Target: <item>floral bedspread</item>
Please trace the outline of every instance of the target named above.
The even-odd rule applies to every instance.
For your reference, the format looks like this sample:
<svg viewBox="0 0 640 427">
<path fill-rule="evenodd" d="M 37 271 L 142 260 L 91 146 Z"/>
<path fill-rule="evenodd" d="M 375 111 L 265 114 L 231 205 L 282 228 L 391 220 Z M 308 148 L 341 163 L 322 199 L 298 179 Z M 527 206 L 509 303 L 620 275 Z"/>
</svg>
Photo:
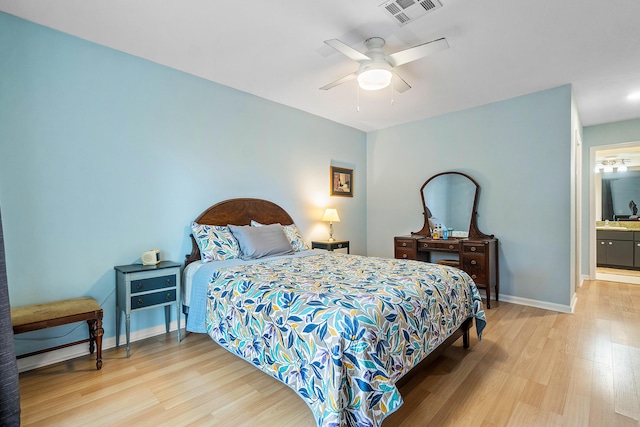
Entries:
<svg viewBox="0 0 640 427">
<path fill-rule="evenodd" d="M 460 270 L 423 262 L 328 253 L 299 258 L 273 259 L 260 263 L 217 270 L 209 282 L 206 322 L 208 334 L 218 343 L 294 389 L 309 405 L 319 426 L 379 426 L 385 417 L 402 405 L 402 399 L 394 383 L 425 357 L 470 317 L 474 317 L 479 338 L 486 322 L 480 295 L 471 278 Z"/>
</svg>

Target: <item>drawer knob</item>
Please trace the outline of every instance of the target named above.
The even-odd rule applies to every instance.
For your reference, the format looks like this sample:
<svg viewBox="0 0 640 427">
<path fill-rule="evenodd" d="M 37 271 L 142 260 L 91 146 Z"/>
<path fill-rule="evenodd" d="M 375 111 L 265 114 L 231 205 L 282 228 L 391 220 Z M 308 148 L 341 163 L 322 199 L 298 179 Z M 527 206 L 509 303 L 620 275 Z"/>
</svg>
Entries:
<svg viewBox="0 0 640 427">
<path fill-rule="evenodd" d="M 429 244 L 428 243 L 424 243 L 423 246 L 424 247 L 429 247 Z"/>
<path fill-rule="evenodd" d="M 166 300 L 170 300 L 172 299 L 172 295 L 171 293 L 167 293 L 166 296 Z"/>
<path fill-rule="evenodd" d="M 402 256 L 403 258 L 407 258 L 407 254 L 403 254 Z"/>
<path fill-rule="evenodd" d="M 166 280 L 166 284 L 169 285 L 173 284 L 172 283 L 172 281 L 170 278 Z"/>
<path fill-rule="evenodd" d="M 136 288 L 139 290 L 143 289 L 143 285 L 141 282 L 137 284 Z"/>
<path fill-rule="evenodd" d="M 476 251 L 476 247 L 471 247 L 470 250 L 474 252 Z"/>
<path fill-rule="evenodd" d="M 139 298 L 137 301 L 137 305 L 140 306 L 142 306 L 144 303 L 143 299 Z"/>
<path fill-rule="evenodd" d="M 403 242 L 402 245 L 404 247 L 408 246 L 407 245 L 406 242 Z"/>
<path fill-rule="evenodd" d="M 470 276 L 473 278 L 471 279 L 475 279 L 474 280 L 478 277 L 474 274 Z"/>
<path fill-rule="evenodd" d="M 474 265 L 478 264 L 477 263 L 476 260 L 471 260 L 471 264 Z"/>
<path fill-rule="evenodd" d="M 453 245 L 449 245 L 449 249 L 454 249 L 454 246 Z"/>
</svg>

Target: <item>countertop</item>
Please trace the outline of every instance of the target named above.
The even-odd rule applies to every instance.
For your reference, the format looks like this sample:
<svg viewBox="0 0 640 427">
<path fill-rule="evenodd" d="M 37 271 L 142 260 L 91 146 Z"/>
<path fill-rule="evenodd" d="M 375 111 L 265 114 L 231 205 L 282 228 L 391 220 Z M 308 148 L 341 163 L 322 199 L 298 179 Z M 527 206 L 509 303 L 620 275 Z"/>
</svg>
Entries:
<svg viewBox="0 0 640 427">
<path fill-rule="evenodd" d="M 622 231 L 640 231 L 640 221 L 609 221 L 609 227 L 605 226 L 605 221 L 596 221 L 596 230 Z"/>
</svg>

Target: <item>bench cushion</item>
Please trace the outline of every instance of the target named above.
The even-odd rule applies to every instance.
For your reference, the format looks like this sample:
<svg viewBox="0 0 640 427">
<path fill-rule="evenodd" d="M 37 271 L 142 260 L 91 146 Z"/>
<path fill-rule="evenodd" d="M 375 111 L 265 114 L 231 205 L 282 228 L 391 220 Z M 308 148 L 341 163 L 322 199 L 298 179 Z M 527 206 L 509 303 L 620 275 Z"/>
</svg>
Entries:
<svg viewBox="0 0 640 427">
<path fill-rule="evenodd" d="M 41 329 L 84 320 L 97 317 L 95 313 L 102 310 L 99 304 L 93 298 L 86 297 L 26 306 L 11 308 L 11 317 L 14 330 L 14 333 L 18 333 Z"/>
</svg>

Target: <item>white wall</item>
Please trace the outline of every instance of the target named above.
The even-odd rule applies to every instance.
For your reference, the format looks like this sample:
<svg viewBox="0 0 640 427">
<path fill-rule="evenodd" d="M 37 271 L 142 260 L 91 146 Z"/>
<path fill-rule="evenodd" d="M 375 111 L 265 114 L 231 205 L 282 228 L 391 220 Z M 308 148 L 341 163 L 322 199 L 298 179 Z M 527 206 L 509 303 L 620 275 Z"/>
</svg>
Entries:
<svg viewBox="0 0 640 427">
<path fill-rule="evenodd" d="M 501 294 L 516 300 L 533 300 L 568 308 L 571 300 L 571 152 L 572 148 L 571 87 L 564 86 L 442 116 L 369 133 L 367 137 L 368 191 L 367 203 L 368 255 L 393 257 L 393 237 L 420 230 L 423 220 L 419 188 L 431 175 L 451 170 L 467 173 L 480 184 L 478 226 L 483 233 L 494 234 L 500 241 L 499 257 Z"/>
<path fill-rule="evenodd" d="M 114 266 L 136 262 L 143 251 L 158 247 L 163 258 L 181 262 L 190 250 L 189 223 L 209 206 L 230 197 L 258 197 L 277 202 L 291 214 L 307 240 L 328 238 L 327 224 L 319 221 L 326 206 L 337 207 L 342 221 L 334 226 L 336 238 L 351 240 L 351 253 L 366 253 L 366 136 L 363 132 L 70 36 L 0 13 L 0 204 L 4 228 L 10 301 L 15 306 L 90 295 L 103 305 L 105 338 L 115 335 Z M 354 169 L 354 198 L 329 197 L 329 172 L 331 164 Z M 34 337 L 18 336 L 17 349 L 20 353 L 57 344 L 55 339 L 42 342 L 32 338 L 63 336 L 70 331 L 40 331 Z M 163 324 L 163 309 L 154 309 L 132 314 L 132 331 Z M 64 339 L 68 342 L 86 336 L 86 325 Z"/>
</svg>

